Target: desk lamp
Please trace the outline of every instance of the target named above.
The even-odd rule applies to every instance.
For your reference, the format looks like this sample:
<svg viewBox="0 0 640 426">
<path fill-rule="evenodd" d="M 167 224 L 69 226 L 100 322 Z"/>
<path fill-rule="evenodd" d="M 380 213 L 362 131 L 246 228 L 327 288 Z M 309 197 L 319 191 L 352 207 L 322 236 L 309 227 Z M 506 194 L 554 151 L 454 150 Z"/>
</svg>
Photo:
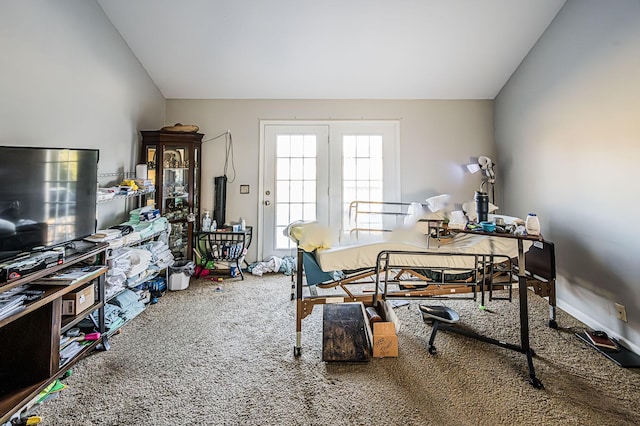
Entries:
<svg viewBox="0 0 640 426">
<path fill-rule="evenodd" d="M 492 197 L 493 199 L 493 193 L 495 181 L 495 173 L 493 168 L 495 164 L 489 157 L 485 156 L 479 156 L 475 162 L 466 165 L 467 169 L 470 173 L 476 173 L 481 170 L 483 175 L 482 179 L 479 192 L 488 192 L 489 188 L 487 188 L 487 191 L 484 190 L 485 185 L 490 186 L 490 189 Z"/>
</svg>

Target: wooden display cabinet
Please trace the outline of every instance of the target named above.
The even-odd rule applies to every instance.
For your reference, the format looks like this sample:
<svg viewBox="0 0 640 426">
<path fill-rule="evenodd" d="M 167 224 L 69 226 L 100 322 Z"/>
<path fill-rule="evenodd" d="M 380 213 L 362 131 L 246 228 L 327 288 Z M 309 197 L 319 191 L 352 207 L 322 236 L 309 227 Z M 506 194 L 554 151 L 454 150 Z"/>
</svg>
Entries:
<svg viewBox="0 0 640 426">
<path fill-rule="evenodd" d="M 199 220 L 200 212 L 201 145 L 203 134 L 193 132 L 189 133 L 182 133 L 157 131 L 142 131 L 142 143 L 141 162 L 147 164 L 148 178 L 155 186 L 156 190 L 153 195 L 147 197 L 147 205 L 153 206 L 159 210 L 161 215 L 167 218 L 171 226 L 169 245 L 175 259 L 191 259 L 194 224 Z"/>
</svg>

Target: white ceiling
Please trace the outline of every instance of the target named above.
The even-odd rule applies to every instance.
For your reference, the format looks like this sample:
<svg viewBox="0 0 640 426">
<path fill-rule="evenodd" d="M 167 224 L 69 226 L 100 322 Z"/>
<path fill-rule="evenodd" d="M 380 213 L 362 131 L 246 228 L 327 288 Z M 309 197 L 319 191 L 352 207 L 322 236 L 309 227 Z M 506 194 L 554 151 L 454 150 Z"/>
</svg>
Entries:
<svg viewBox="0 0 640 426">
<path fill-rule="evenodd" d="M 215 99 L 493 99 L 503 86 L 564 4 L 564 0 L 181 0 L 97 0 L 104 11 L 166 98 Z"/>
</svg>

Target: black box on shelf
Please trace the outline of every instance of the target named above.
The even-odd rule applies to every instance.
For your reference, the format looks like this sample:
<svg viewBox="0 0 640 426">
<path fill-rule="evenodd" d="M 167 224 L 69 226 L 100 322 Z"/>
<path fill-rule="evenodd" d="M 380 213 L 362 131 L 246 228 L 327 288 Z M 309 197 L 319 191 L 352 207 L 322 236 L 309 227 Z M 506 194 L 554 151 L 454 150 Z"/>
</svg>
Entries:
<svg viewBox="0 0 640 426">
<path fill-rule="evenodd" d="M 27 258 L 21 259 L 2 265 L 0 271 L 0 282 L 4 282 L 22 277 L 28 274 L 51 267 L 64 263 L 64 251 L 55 251 L 50 251 L 40 252 L 29 254 Z"/>
</svg>

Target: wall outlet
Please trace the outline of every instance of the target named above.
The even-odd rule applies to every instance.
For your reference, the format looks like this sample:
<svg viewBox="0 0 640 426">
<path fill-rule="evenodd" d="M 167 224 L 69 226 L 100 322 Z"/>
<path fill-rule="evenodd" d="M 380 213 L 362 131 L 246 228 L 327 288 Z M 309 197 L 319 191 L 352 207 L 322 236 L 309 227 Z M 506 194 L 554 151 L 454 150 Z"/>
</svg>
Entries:
<svg viewBox="0 0 640 426">
<path fill-rule="evenodd" d="M 616 313 L 617 318 L 624 322 L 627 322 L 627 319 L 625 306 L 617 303 L 615 303 Z"/>
</svg>

